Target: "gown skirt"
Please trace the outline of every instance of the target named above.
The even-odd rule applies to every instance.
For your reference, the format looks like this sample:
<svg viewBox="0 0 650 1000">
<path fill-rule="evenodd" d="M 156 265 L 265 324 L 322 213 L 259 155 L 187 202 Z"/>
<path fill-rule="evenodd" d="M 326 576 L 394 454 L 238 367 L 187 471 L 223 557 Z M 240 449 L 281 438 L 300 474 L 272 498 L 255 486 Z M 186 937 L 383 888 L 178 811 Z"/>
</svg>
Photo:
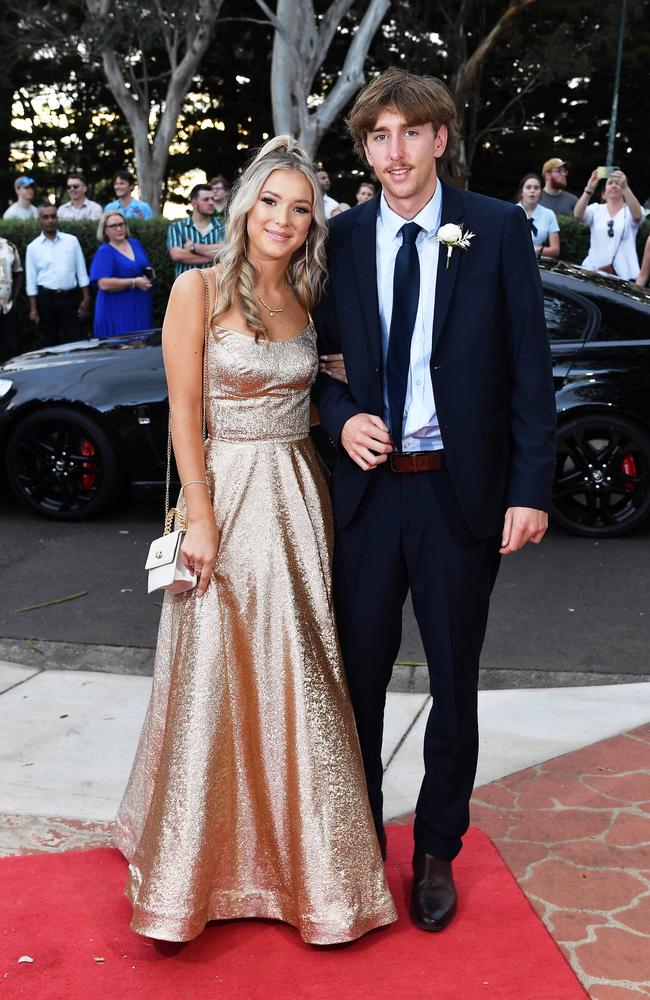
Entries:
<svg viewBox="0 0 650 1000">
<path fill-rule="evenodd" d="M 193 592 L 165 596 L 157 645 L 152 693 L 129 782 L 117 817 L 115 843 L 131 864 L 125 892 L 133 905 L 132 930 L 169 941 L 190 941 L 213 919 L 274 918 L 295 926 L 306 942 L 325 945 L 348 941 L 396 919 L 368 802 L 362 762 L 335 629 L 331 591 L 332 521 L 327 487 L 309 433 L 309 394 L 318 367 L 315 332 L 311 324 L 291 340 L 268 342 L 215 326 L 208 341 L 208 438 L 205 446 L 207 478 L 221 537 L 212 582 L 201 599 Z"/>
</svg>

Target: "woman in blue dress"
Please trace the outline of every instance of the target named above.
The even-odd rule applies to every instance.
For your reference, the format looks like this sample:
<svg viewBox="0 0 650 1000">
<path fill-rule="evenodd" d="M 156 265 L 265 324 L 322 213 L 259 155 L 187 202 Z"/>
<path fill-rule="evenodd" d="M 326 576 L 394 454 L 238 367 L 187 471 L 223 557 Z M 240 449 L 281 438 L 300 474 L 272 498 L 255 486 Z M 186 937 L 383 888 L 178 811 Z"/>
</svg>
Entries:
<svg viewBox="0 0 650 1000">
<path fill-rule="evenodd" d="M 94 335 L 101 339 L 128 332 L 149 329 L 153 326 L 151 281 L 144 272 L 151 264 L 141 243 L 130 235 L 125 217 L 118 210 L 104 213 L 98 224 L 97 239 L 101 244 L 91 262 L 90 281 L 98 287 L 94 318 Z"/>
</svg>

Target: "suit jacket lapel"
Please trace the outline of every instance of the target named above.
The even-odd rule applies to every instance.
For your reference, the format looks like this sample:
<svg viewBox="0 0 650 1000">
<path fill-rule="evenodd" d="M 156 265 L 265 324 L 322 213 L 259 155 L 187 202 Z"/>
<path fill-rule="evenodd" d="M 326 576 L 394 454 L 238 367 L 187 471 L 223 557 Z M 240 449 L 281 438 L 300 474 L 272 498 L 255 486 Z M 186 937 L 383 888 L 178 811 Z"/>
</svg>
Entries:
<svg viewBox="0 0 650 1000">
<path fill-rule="evenodd" d="M 379 314 L 376 255 L 376 228 L 379 194 L 364 204 L 359 211 L 353 234 L 354 265 L 356 272 L 367 334 L 371 345 L 375 364 L 379 367 L 381 360 L 381 334 Z"/>
<path fill-rule="evenodd" d="M 461 254 L 466 251 L 459 249 L 453 249 L 447 267 L 447 247 L 440 243 L 435 296 L 432 342 L 432 357 L 435 351 L 438 340 L 446 319 L 456 281 Z M 462 198 L 455 188 L 441 181 L 442 189 L 442 205 L 441 226 L 450 223 L 460 224 L 464 216 L 464 207 Z"/>
</svg>

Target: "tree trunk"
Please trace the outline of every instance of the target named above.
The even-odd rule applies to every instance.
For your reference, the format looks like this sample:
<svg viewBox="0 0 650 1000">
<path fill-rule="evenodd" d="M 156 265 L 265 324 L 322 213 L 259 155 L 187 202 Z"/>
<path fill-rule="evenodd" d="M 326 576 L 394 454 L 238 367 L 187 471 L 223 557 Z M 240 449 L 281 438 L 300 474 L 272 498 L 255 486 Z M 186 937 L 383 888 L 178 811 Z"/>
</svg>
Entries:
<svg viewBox="0 0 650 1000">
<path fill-rule="evenodd" d="M 308 100 L 313 91 L 315 79 L 324 62 L 337 29 L 355 0 L 333 0 L 319 20 L 316 16 L 311 0 L 278 0 L 274 13 L 264 0 L 255 0 L 275 28 L 271 76 L 271 89 L 274 127 L 277 133 L 288 133 L 297 138 L 308 154 L 313 157 L 323 136 L 365 80 L 363 66 L 370 44 L 390 5 L 390 0 L 371 0 L 350 44 L 338 80 L 321 103 L 311 111 Z"/>
<path fill-rule="evenodd" d="M 458 64 L 451 87 L 457 109 L 459 127 L 461 136 L 456 153 L 449 161 L 448 168 L 454 183 L 460 187 L 467 187 L 471 171 L 473 153 L 468 153 L 468 146 L 472 146 L 471 138 L 465 134 L 468 104 L 478 99 L 478 83 L 483 65 L 489 54 L 517 16 L 532 4 L 536 0 L 509 0 L 508 6 L 489 32 L 479 42 L 470 57 L 465 56 Z M 465 24 L 457 25 L 463 44 L 466 37 Z"/>
<path fill-rule="evenodd" d="M 141 197 L 150 204 L 155 214 L 160 211 L 162 188 L 170 146 L 173 139 L 182 105 L 203 55 L 208 47 L 223 0 L 197 0 L 197 21 L 186 26 L 185 37 L 170 39 L 165 35 L 165 43 L 169 59 L 169 79 L 152 140 L 149 121 L 150 108 L 143 91 L 133 84 L 133 79 L 128 83 L 117 53 L 108 40 L 103 41 L 100 33 L 99 44 L 104 72 L 110 89 L 129 125 L 133 137 L 135 164 Z M 112 0 L 86 0 L 87 9 L 99 25 L 111 9 Z M 179 60 L 178 50 L 184 48 L 184 55 Z"/>
</svg>

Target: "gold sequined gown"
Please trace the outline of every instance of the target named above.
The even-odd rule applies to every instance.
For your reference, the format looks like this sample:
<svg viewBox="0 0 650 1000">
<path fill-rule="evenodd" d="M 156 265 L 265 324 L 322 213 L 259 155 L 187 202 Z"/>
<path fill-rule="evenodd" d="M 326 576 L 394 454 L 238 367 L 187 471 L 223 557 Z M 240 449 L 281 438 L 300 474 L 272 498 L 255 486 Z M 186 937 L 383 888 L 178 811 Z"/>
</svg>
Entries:
<svg viewBox="0 0 650 1000">
<path fill-rule="evenodd" d="M 332 533 L 328 493 L 309 434 L 309 395 L 318 365 L 314 330 L 312 324 L 291 340 L 265 343 L 239 332 L 214 327 L 208 345 L 208 435 L 205 464 L 221 540 L 213 579 L 203 599 L 191 592 L 165 596 L 158 639 L 152 694 L 130 779 L 117 818 L 115 843 L 130 862 L 126 893 L 133 905 L 132 930 L 151 937 L 180 942 L 197 936 L 209 920 L 258 917 L 279 919 L 295 926 L 305 941 L 321 945 L 348 941 L 396 919 L 369 808 L 359 748 L 333 621 L 330 574 Z"/>
</svg>

